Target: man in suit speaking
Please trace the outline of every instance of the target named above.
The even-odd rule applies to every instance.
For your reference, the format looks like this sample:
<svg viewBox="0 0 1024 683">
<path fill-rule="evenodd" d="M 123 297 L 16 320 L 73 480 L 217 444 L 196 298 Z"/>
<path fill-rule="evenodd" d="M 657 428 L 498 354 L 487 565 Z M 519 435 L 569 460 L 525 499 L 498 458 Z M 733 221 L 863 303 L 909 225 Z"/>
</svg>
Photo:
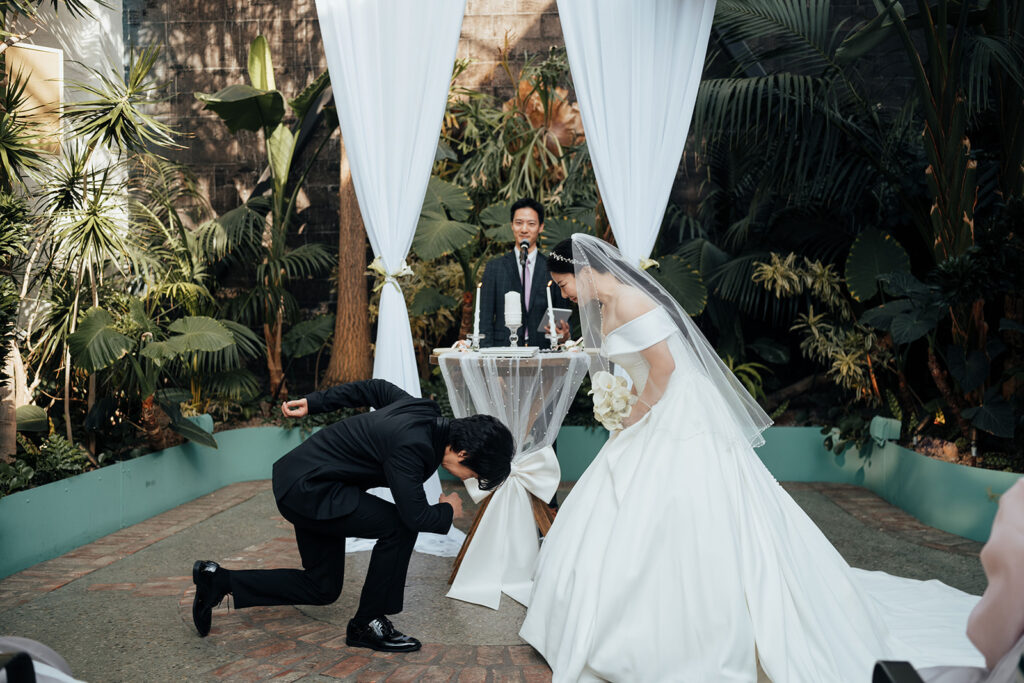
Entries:
<svg viewBox="0 0 1024 683">
<path fill-rule="evenodd" d="M 512 435 L 498 419 L 482 414 L 454 420 L 443 418 L 435 401 L 415 398 L 387 381 L 377 379 L 340 385 L 281 405 L 284 416 L 297 417 L 349 407 L 370 407 L 376 410 L 347 418 L 322 429 L 273 464 L 273 490 L 280 513 L 293 524 L 303 569 L 227 570 L 210 560 L 195 561 L 192 574 L 196 589 L 192 614 L 200 637 L 210 632 L 213 608 L 230 592 L 238 609 L 257 605 L 330 604 L 339 597 L 343 582 L 346 537 L 376 538 L 356 615 L 347 625 L 347 645 L 394 652 L 418 651 L 421 642 L 396 630 L 387 617 L 402 611 L 407 569 L 418 532 L 447 533 L 454 518 L 462 516 L 461 498 L 455 492 L 430 505 L 422 485 L 441 465 L 461 480 L 476 477 L 482 490 L 493 490 L 508 477 L 514 449 Z M 389 486 L 394 504 L 367 493 L 368 488 Z"/>
<path fill-rule="evenodd" d="M 490 261 L 484 270 L 480 295 L 480 332 L 485 335 L 480 346 L 509 346 L 510 334 L 504 323 L 504 295 L 511 290 L 520 293 L 523 326 L 517 331 L 519 344 L 547 348 L 551 345 L 539 328 L 545 319 L 547 306 L 545 290 L 550 279 L 545 257 L 538 250 L 537 241 L 544 227 L 544 209 L 540 202 L 524 197 L 511 206 L 511 227 L 515 242 L 514 249 Z M 555 286 L 551 291 L 553 307 L 568 307 L 568 302 Z M 568 339 L 569 327 L 564 323 L 556 330 L 563 339 Z M 522 261 L 525 253 L 525 288 L 523 276 L 524 271 Z"/>
</svg>

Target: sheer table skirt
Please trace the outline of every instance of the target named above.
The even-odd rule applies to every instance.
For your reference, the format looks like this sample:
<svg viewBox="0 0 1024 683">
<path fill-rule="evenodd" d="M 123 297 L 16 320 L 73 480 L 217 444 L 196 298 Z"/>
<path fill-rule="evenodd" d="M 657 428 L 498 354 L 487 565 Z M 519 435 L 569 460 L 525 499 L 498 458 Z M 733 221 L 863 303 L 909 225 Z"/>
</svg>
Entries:
<svg viewBox="0 0 1024 683">
<path fill-rule="evenodd" d="M 700 385 L 701 377 L 690 376 L 683 381 L 674 378 L 662 400 L 641 421 L 611 438 L 565 500 L 541 549 L 530 605 L 520 635 L 543 655 L 554 671 L 554 681 L 757 681 L 757 660 L 775 683 L 867 682 L 876 659 L 910 659 L 915 665 L 954 664 L 979 665 L 983 660 L 964 635 L 968 613 L 978 599 L 935 581 L 925 582 L 851 569 L 805 513 L 771 476 L 751 447 L 719 427 L 717 406 Z"/>
</svg>

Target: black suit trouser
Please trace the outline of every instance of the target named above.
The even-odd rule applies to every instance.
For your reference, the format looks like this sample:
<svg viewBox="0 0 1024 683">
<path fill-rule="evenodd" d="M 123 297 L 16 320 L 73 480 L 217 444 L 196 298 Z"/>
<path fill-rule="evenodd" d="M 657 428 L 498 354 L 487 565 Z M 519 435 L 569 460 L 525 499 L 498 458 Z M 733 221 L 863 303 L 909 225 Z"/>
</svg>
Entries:
<svg viewBox="0 0 1024 683">
<path fill-rule="evenodd" d="M 348 536 L 378 539 L 372 551 L 356 617 L 369 619 L 401 612 L 408 566 L 418 533 L 403 525 L 395 505 L 363 491 L 355 511 L 337 519 L 316 520 L 305 517 L 279 504 L 282 515 L 293 524 L 303 569 L 235 570 L 230 571 L 230 584 L 236 607 L 240 608 L 260 605 L 329 604 L 337 600 L 343 585 L 345 562 L 345 540 Z"/>
</svg>

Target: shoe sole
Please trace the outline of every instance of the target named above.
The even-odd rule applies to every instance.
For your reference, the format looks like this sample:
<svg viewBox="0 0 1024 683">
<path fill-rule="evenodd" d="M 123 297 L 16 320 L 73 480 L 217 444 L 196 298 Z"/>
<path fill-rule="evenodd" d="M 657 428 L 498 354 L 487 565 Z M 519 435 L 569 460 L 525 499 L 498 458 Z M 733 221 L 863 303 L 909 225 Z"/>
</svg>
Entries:
<svg viewBox="0 0 1024 683">
<path fill-rule="evenodd" d="M 403 653 L 419 651 L 423 645 L 421 643 L 417 643 L 414 647 L 404 648 L 380 648 L 368 642 L 346 637 L 346 645 L 353 647 L 357 647 L 366 648 L 382 652 Z"/>
<path fill-rule="evenodd" d="M 193 582 L 196 587 L 196 593 L 193 600 L 193 609 L 192 607 L 193 622 L 199 636 L 204 637 L 208 636 L 210 630 L 207 630 L 205 634 L 200 628 L 197 617 L 198 601 L 198 579 L 202 561 L 196 561 L 193 566 L 193 570 L 192 574 L 193 578 Z"/>
</svg>

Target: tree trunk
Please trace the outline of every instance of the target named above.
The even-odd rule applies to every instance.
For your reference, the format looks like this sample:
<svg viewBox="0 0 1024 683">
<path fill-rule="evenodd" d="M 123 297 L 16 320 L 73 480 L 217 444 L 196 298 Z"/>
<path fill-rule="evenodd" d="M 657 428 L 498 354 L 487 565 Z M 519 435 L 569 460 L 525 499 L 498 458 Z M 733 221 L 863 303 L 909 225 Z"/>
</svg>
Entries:
<svg viewBox="0 0 1024 683">
<path fill-rule="evenodd" d="M 342 140 L 340 171 L 339 208 L 339 234 L 336 320 L 329 364 L 321 385 L 327 386 L 369 378 L 372 374 L 372 362 L 369 319 L 367 314 L 368 300 L 366 268 L 366 234 L 352 180 L 350 167 Z"/>
<path fill-rule="evenodd" d="M 161 411 L 153 394 L 143 400 L 140 415 L 140 424 L 144 433 L 148 446 L 154 451 L 163 449 L 166 445 L 166 435 L 159 419 Z"/>
<path fill-rule="evenodd" d="M 13 400 L 14 391 L 11 382 L 0 383 L 0 462 L 10 462 L 17 450 L 17 439 L 16 410 Z"/>
<path fill-rule="evenodd" d="M 271 325 L 264 324 L 263 328 L 267 351 L 267 363 L 270 379 L 271 401 L 275 403 L 279 396 L 287 396 L 287 391 L 282 363 L 281 346 L 283 323 L 280 313 L 275 323 Z"/>
<path fill-rule="evenodd" d="M 0 462 L 9 462 L 17 449 L 17 441 L 16 408 L 29 402 L 25 400 L 18 402 L 27 396 L 25 369 L 16 344 L 12 342 L 8 352 L 4 375 L 8 379 L 0 384 Z"/>
<path fill-rule="evenodd" d="M 953 414 L 959 428 L 964 438 L 970 439 L 970 425 L 962 415 L 960 404 L 950 386 L 945 372 L 940 366 L 933 349 L 929 345 L 928 350 L 928 366 L 934 381 L 948 407 Z"/>
<path fill-rule="evenodd" d="M 459 339 L 465 339 L 473 332 L 473 328 L 475 309 L 475 296 L 478 295 L 479 290 L 475 287 L 473 292 L 463 292 L 461 297 L 462 301 L 461 311 L 462 311 L 460 324 Z"/>
</svg>

